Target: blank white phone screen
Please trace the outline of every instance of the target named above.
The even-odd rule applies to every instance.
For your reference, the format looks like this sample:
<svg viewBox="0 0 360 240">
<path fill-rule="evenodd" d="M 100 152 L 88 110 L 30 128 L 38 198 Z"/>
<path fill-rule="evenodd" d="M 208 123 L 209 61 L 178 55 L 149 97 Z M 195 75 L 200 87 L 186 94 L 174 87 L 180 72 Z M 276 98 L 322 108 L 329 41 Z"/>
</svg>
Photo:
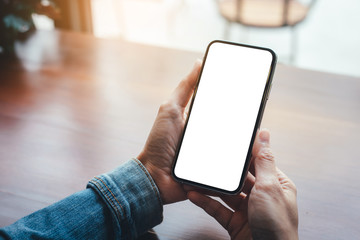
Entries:
<svg viewBox="0 0 360 240">
<path fill-rule="evenodd" d="M 269 51 L 261 49 L 244 47 L 236 45 L 214 42 L 210 46 L 188 122 L 176 163 L 174 173 L 177 177 L 228 191 L 235 191 L 239 186 L 250 143 L 256 120 L 269 74 L 273 57 Z"/>
</svg>

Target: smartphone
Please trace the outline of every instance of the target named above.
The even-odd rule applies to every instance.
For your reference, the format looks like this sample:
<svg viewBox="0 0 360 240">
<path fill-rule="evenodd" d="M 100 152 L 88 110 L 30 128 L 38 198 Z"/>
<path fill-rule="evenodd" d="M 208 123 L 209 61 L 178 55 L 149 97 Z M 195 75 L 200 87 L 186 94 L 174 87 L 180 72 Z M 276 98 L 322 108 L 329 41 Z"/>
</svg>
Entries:
<svg viewBox="0 0 360 240">
<path fill-rule="evenodd" d="M 190 105 L 188 114 L 183 132 L 179 140 L 172 170 L 173 177 L 179 182 L 229 194 L 235 194 L 240 192 L 246 177 L 251 157 L 252 146 L 262 119 L 263 112 L 270 93 L 272 77 L 274 73 L 277 59 L 276 55 L 271 49 L 223 41 L 215 40 L 208 45 L 204 58 L 198 81 Z"/>
</svg>

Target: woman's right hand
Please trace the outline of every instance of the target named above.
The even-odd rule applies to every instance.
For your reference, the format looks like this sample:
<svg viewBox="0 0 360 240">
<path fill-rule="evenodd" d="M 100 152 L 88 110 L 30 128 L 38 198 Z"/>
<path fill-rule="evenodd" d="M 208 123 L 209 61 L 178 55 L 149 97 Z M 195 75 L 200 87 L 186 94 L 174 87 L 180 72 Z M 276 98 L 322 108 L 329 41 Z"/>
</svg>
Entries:
<svg viewBox="0 0 360 240">
<path fill-rule="evenodd" d="M 216 219 L 229 233 L 231 239 L 272 239 L 298 239 L 298 214 L 296 198 L 296 188 L 293 182 L 282 172 L 276 167 L 274 157 L 271 152 L 269 143 L 270 135 L 268 131 L 263 130 L 258 133 L 252 152 L 253 156 L 252 162 L 254 171 L 249 173 L 242 193 L 235 196 L 224 195 L 220 197 L 230 208 L 226 207 L 219 202 L 209 197 L 194 191 L 187 192 L 189 200 L 206 211 L 210 215 Z"/>
</svg>

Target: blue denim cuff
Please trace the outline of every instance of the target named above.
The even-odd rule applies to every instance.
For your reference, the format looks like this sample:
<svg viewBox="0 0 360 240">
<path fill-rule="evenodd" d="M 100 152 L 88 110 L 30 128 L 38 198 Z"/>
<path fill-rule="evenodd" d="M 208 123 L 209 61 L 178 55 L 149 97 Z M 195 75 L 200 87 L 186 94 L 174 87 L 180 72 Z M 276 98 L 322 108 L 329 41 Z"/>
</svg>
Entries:
<svg viewBox="0 0 360 240">
<path fill-rule="evenodd" d="M 111 172 L 95 177 L 89 182 L 87 187 L 95 190 L 102 198 L 112 213 L 115 235 L 122 239 L 132 239 L 136 238 L 143 233 L 162 222 L 163 216 L 163 204 L 162 204 L 159 191 L 149 173 L 139 160 L 132 159 Z"/>
</svg>

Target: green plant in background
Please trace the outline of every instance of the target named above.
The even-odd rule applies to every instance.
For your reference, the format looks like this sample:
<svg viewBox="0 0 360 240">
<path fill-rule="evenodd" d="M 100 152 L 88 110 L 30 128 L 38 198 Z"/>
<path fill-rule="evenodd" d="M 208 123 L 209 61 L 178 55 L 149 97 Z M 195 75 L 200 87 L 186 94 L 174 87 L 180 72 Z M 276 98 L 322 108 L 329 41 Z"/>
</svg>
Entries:
<svg viewBox="0 0 360 240">
<path fill-rule="evenodd" d="M 14 55 L 15 53 L 14 45 L 17 40 L 24 40 L 34 29 L 35 31 L 35 26 L 32 18 L 32 14 L 36 13 L 37 14 L 45 15 L 53 19 L 59 18 L 59 12 L 52 0 L 0 0 L 0 54 L 5 55 Z"/>
</svg>

